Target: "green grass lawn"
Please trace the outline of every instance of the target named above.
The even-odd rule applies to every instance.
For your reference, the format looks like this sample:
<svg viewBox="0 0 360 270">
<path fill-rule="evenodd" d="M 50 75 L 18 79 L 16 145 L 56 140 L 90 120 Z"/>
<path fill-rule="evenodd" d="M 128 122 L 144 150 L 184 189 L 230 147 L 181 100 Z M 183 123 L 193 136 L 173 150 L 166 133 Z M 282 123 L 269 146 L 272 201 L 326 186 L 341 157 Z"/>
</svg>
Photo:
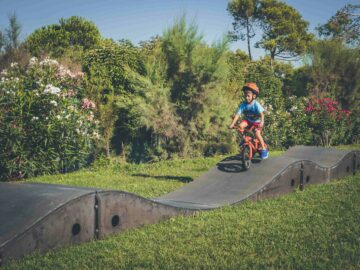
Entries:
<svg viewBox="0 0 360 270">
<path fill-rule="evenodd" d="M 43 255 L 34 254 L 8 264 L 3 269 L 360 269 L 360 172 L 357 175 L 338 180 L 329 184 L 308 186 L 303 192 L 297 191 L 284 196 L 254 203 L 250 202 L 211 211 L 202 212 L 190 217 L 176 217 L 160 223 L 146 226 L 110 236 L 103 240 L 86 243 L 49 252 Z M 102 187 L 127 190 L 148 197 L 155 197 L 184 185 L 183 181 L 194 179 L 224 157 L 214 157 L 205 159 L 179 160 L 140 165 L 114 164 L 102 169 L 85 170 L 71 174 L 31 179 L 41 182 Z M 155 190 L 163 185 L 167 186 L 160 191 Z"/>
<path fill-rule="evenodd" d="M 182 159 L 166 161 L 148 164 L 137 164 L 117 163 L 113 161 L 110 165 L 102 167 L 94 167 L 67 174 L 61 174 L 27 179 L 27 181 L 34 182 L 80 186 L 122 190 L 140 195 L 149 198 L 154 198 L 168 193 L 179 188 L 188 182 L 192 181 L 208 170 L 221 160 L 226 156 L 216 156 L 207 158 Z M 271 151 L 271 157 L 279 156 L 284 152 L 280 151 Z"/>
</svg>

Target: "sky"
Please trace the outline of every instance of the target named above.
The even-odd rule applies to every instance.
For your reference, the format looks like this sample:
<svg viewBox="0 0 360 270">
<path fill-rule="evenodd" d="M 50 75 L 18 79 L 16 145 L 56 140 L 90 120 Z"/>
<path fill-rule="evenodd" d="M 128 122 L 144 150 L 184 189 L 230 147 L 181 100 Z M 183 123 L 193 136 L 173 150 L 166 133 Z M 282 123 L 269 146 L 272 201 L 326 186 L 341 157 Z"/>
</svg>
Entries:
<svg viewBox="0 0 360 270">
<path fill-rule="evenodd" d="M 8 15 L 15 13 L 22 27 L 21 39 L 24 39 L 35 30 L 43 26 L 56 23 L 62 18 L 67 18 L 71 16 L 80 16 L 95 23 L 104 37 L 116 40 L 129 39 L 136 45 L 141 41 L 149 40 L 153 36 L 162 35 L 163 31 L 174 23 L 175 19 L 181 17 L 184 13 L 189 22 L 194 21 L 198 26 L 199 32 L 203 34 L 205 42 L 209 44 L 222 38 L 232 27 L 233 18 L 226 9 L 229 0 L 101 0 L 4 0 L 0 0 L 0 30 L 4 30 L 8 25 Z M 313 31 L 317 25 L 323 24 L 341 8 L 346 4 L 359 4 L 359 0 L 285 0 L 284 2 L 298 10 L 305 20 L 310 23 L 309 30 Z M 231 50 L 241 49 L 247 52 L 246 41 L 236 41 L 229 46 Z M 251 49 L 255 60 L 265 54 L 262 49 Z"/>
</svg>

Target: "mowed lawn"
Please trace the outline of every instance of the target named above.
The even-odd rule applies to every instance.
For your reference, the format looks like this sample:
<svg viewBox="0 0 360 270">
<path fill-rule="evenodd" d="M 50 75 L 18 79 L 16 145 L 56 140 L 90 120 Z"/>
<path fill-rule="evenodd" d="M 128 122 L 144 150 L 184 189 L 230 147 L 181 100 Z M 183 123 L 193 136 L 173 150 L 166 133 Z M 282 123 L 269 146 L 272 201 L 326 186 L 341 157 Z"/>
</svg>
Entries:
<svg viewBox="0 0 360 270">
<path fill-rule="evenodd" d="M 3 269 L 360 269 L 360 172 L 353 176 L 334 181 L 329 184 L 308 186 L 304 191 L 297 191 L 281 197 L 257 202 L 246 202 L 237 206 L 231 206 L 211 211 L 202 212 L 190 217 L 176 217 L 160 223 L 146 226 L 110 236 L 103 240 L 86 243 L 42 254 L 33 254 L 21 260 L 8 263 Z M 74 185 L 91 186 L 114 189 L 120 189 L 136 193 L 146 197 L 156 197 L 180 187 L 190 180 L 194 179 L 206 171 L 224 157 L 213 157 L 188 160 L 179 160 L 140 165 L 114 164 L 105 168 L 89 169 L 70 174 L 35 178 L 32 181 Z"/>
</svg>

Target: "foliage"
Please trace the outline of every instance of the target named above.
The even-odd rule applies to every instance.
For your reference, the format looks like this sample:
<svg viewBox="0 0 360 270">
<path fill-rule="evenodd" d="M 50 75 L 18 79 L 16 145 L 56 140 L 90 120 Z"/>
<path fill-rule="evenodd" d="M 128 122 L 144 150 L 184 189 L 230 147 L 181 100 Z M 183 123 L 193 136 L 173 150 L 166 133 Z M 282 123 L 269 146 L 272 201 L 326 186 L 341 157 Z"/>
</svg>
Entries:
<svg viewBox="0 0 360 270">
<path fill-rule="evenodd" d="M 29 50 L 32 55 L 39 56 L 44 54 L 48 54 L 53 57 L 58 57 L 63 55 L 64 51 L 70 47 L 79 46 L 86 50 L 91 48 L 99 43 L 101 39 L 100 33 L 95 24 L 80 17 L 73 16 L 67 19 L 60 19 L 58 24 L 54 24 L 35 30 L 25 41 Z"/>
<path fill-rule="evenodd" d="M 250 60 L 252 60 L 251 50 L 250 45 L 250 39 L 255 36 L 254 26 L 257 22 L 257 16 L 258 0 L 233 0 L 228 3 L 227 11 L 228 10 L 230 14 L 234 17 L 233 27 L 235 31 L 230 33 L 234 40 L 247 40 L 248 48 L 248 55 Z M 246 29 L 244 34 L 243 29 Z"/>
<path fill-rule="evenodd" d="M 289 96 L 296 95 L 294 96 L 301 97 L 305 97 L 309 95 L 309 91 L 308 86 L 310 82 L 310 78 L 308 70 L 305 66 L 303 66 L 296 69 L 295 69 L 285 77 L 283 87 L 283 91 L 284 95 Z"/>
<path fill-rule="evenodd" d="M 352 110 L 360 107 L 360 50 L 356 48 L 348 48 L 335 40 L 321 40 L 314 43 L 309 53 L 310 62 L 307 68 L 310 79 L 309 88 L 309 93 L 317 96 L 327 94 L 339 100 L 343 108 Z"/>
<path fill-rule="evenodd" d="M 305 113 L 305 108 L 310 100 L 306 97 L 288 96 L 285 100 L 285 109 L 286 117 L 283 121 L 288 122 L 287 126 L 283 130 L 284 134 L 285 132 L 286 139 L 283 143 L 283 146 L 287 147 L 297 145 L 306 145 L 315 144 L 315 141 L 313 139 L 313 131 L 309 122 L 309 115 Z"/>
<path fill-rule="evenodd" d="M 6 32 L 6 50 L 13 49 L 17 49 L 20 44 L 19 37 L 21 30 L 21 26 L 18 21 L 15 13 L 11 15 L 9 15 L 9 27 L 5 30 Z"/>
<path fill-rule="evenodd" d="M 261 27 L 263 31 L 262 38 L 255 46 L 263 48 L 270 52 L 270 56 L 273 61 L 276 57 L 282 59 L 293 59 L 305 52 L 306 49 L 313 36 L 307 32 L 308 23 L 303 19 L 298 11 L 285 3 L 277 0 L 263 0 L 260 2 L 259 13 L 259 19 L 261 23 Z"/>
<path fill-rule="evenodd" d="M 227 63 L 229 68 L 228 85 L 226 86 L 227 92 L 227 94 L 231 100 L 235 98 L 237 99 L 242 93 L 242 88 L 245 82 L 246 69 L 249 63 L 249 59 L 247 55 L 242 51 L 238 49 L 233 53 L 234 52 L 229 52 L 228 54 L 228 58 Z"/>
<path fill-rule="evenodd" d="M 323 25 L 322 25 L 317 28 L 319 35 L 323 37 L 327 37 L 333 39 L 339 39 L 343 41 L 348 44 L 355 45 L 360 45 L 360 15 L 355 13 L 360 12 L 360 5 L 347 4 L 342 8 Z"/>
<path fill-rule="evenodd" d="M 351 113 L 350 111 L 345 109 L 343 111 L 340 107 L 338 103 L 330 98 L 325 98 L 319 99 L 312 97 L 308 102 L 305 108 L 305 112 L 310 115 L 309 125 L 312 129 L 313 133 L 320 141 L 322 146 L 331 146 L 334 142 L 337 143 L 344 141 L 344 138 L 349 130 L 348 128 L 349 124 L 348 119 Z"/>
<path fill-rule="evenodd" d="M 4 33 L 0 30 L 0 52 L 1 54 L 2 49 L 5 45 L 5 37 Z"/>
<path fill-rule="evenodd" d="M 256 82 L 256 83 L 260 89 L 260 93 L 259 97 L 264 100 L 264 103 L 270 105 L 270 103 L 275 110 L 283 110 L 284 100 L 281 88 L 282 88 L 282 82 L 275 73 L 275 71 L 268 66 L 267 61 L 256 61 L 258 62 L 253 62 L 248 65 L 246 71 L 246 81 Z"/>
<path fill-rule="evenodd" d="M 31 57 L 28 52 L 23 43 L 17 48 L 12 48 L 4 50 L 2 53 L 0 51 L 0 70 L 2 70 L 10 67 L 11 63 L 16 62 L 22 67 L 27 66 L 28 62 Z"/>
<path fill-rule="evenodd" d="M 197 26 L 193 24 L 187 27 L 184 16 L 178 20 L 173 26 L 165 31 L 162 40 L 162 53 L 166 63 L 167 71 L 165 80 L 170 88 L 170 101 L 174 104 L 177 114 L 181 120 L 181 124 L 185 131 L 182 141 L 184 142 L 182 149 L 183 154 L 187 155 L 191 153 L 196 154 L 213 153 L 227 147 L 226 142 L 228 132 L 225 131 L 223 122 L 227 120 L 230 114 L 228 103 L 224 88 L 228 75 L 227 54 L 226 52 L 228 43 L 226 39 L 215 43 L 210 47 L 202 41 L 202 36 L 197 33 Z"/>
<path fill-rule="evenodd" d="M 0 71 L 4 69 L 9 67 L 11 63 L 16 62 L 21 66 L 23 66 L 27 64 L 30 57 L 27 50 L 24 45 L 20 42 L 19 38 L 21 31 L 21 26 L 19 22 L 15 13 L 9 15 L 9 26 L 6 28 L 4 33 L 0 30 Z"/>
<path fill-rule="evenodd" d="M 98 114 L 100 121 L 101 134 L 103 135 L 103 146 L 106 150 L 108 157 L 110 154 L 110 144 L 113 137 L 117 138 L 117 146 L 114 147 L 123 152 L 123 143 L 126 143 L 134 139 L 139 131 L 139 127 L 143 127 L 139 123 L 140 112 L 136 111 L 137 105 L 139 101 L 137 97 L 143 93 L 144 89 L 144 76 L 146 71 L 138 49 L 127 43 L 123 43 L 117 44 L 113 42 L 105 42 L 103 45 L 88 51 L 85 56 L 83 62 L 84 72 L 88 75 L 86 76 L 87 86 L 87 93 L 99 106 Z"/>
<path fill-rule="evenodd" d="M 95 104 L 87 99 L 82 99 L 82 73 L 74 73 L 62 66 L 57 61 L 47 58 L 41 61 L 33 57 L 26 68 L 21 68 L 17 63 L 13 63 L 9 69 L 3 70 L 1 74 L 0 89 L 0 179 L 7 180 L 58 172 L 65 172 L 77 169 L 87 164 L 90 160 L 94 143 L 98 135 L 96 129 L 93 110 L 95 109 Z"/>
</svg>

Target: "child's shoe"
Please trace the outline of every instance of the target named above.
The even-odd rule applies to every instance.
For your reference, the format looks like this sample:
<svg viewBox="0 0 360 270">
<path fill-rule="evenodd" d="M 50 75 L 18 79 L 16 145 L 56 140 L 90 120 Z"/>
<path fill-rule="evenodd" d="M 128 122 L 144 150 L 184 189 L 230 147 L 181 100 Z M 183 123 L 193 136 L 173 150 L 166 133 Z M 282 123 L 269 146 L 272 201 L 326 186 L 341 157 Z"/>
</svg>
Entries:
<svg viewBox="0 0 360 270">
<path fill-rule="evenodd" d="M 264 149 L 262 149 L 261 154 L 261 158 L 263 159 L 267 159 L 268 157 L 268 149 L 266 148 Z"/>
</svg>

